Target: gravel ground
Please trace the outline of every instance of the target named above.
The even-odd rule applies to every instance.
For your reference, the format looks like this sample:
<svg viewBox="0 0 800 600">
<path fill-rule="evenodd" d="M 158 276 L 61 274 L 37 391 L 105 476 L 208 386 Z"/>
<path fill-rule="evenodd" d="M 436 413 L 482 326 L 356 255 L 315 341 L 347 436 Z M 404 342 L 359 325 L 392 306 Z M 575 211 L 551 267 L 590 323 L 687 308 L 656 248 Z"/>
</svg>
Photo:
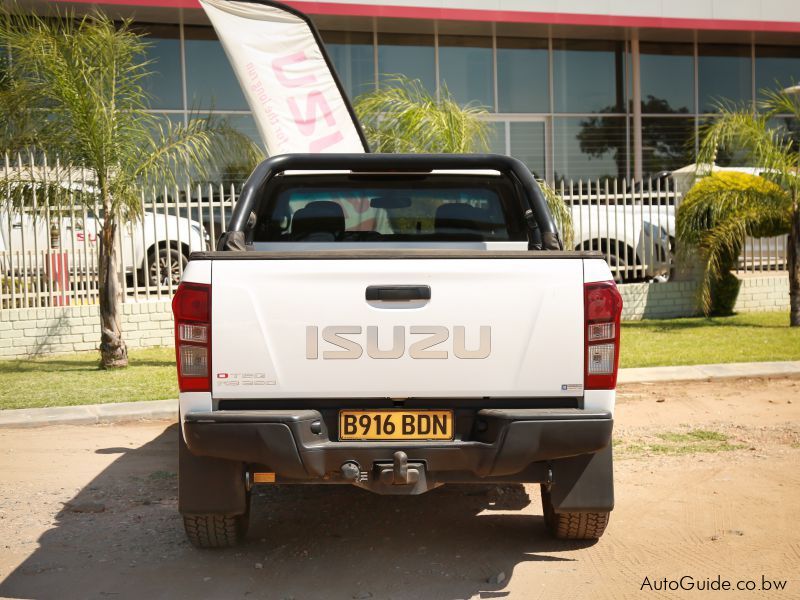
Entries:
<svg viewBox="0 0 800 600">
<path fill-rule="evenodd" d="M 800 492 L 800 378 L 782 378 L 622 386 L 617 415 L 616 507 L 606 534 L 598 543 L 558 542 L 545 536 L 537 486 L 447 486 L 417 497 L 383 497 L 343 486 L 262 486 L 257 489 L 248 539 L 242 547 L 226 551 L 198 551 L 187 544 L 177 512 L 176 426 L 167 421 L 0 430 L 0 596 L 11 598 L 244 598 L 307 599 L 624 598 L 643 597 L 643 582 L 677 578 L 747 580 L 788 580 L 785 591 L 728 593 L 723 597 L 800 598 L 800 529 L 796 526 Z M 698 430 L 716 432 L 724 444 L 697 449 L 682 446 L 683 434 Z M 674 597 L 653 591 L 652 597 Z M 703 596 L 684 592 L 676 597 Z"/>
</svg>

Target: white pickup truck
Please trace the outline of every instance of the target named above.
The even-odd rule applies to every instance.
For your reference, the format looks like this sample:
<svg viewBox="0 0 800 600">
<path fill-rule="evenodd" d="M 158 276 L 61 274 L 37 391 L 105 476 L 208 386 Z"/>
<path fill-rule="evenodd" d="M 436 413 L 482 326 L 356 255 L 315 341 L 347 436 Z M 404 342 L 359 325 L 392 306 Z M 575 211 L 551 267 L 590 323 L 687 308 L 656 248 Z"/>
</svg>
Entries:
<svg viewBox="0 0 800 600">
<path fill-rule="evenodd" d="M 600 253 L 564 251 L 542 193 L 526 166 L 511 157 L 488 155 L 297 154 L 273 157 L 259 165 L 248 180 L 217 252 L 193 253 L 173 302 L 180 397 L 179 506 L 190 541 L 199 547 L 225 547 L 240 541 L 248 524 L 250 488 L 263 484 L 350 484 L 381 494 L 419 494 L 446 483 L 540 482 L 546 528 L 563 539 L 593 539 L 602 536 L 614 503 L 611 448 L 622 300 Z"/>
</svg>

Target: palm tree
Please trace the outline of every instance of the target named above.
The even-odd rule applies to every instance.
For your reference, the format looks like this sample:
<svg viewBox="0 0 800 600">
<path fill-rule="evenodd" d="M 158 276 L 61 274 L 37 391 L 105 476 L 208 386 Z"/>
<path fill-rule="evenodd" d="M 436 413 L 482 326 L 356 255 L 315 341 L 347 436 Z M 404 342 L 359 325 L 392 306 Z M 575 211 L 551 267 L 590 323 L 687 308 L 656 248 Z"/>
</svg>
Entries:
<svg viewBox="0 0 800 600">
<path fill-rule="evenodd" d="M 702 310 L 707 315 L 732 315 L 741 282 L 731 273 L 737 262 L 745 237 L 773 236 L 777 231 L 787 231 L 789 226 L 788 195 L 780 186 L 757 176 L 738 172 L 718 171 L 701 178 L 687 193 L 679 207 L 676 222 L 676 232 L 684 250 L 688 248 L 695 250 L 700 258 L 701 270 L 699 297 Z"/>
<path fill-rule="evenodd" d="M 438 99 L 428 92 L 419 80 L 413 80 L 401 75 L 393 75 L 383 79 L 384 83 L 375 90 L 361 95 L 355 100 L 354 109 L 361 123 L 370 146 L 375 152 L 398 153 L 472 153 L 488 151 L 490 123 L 486 119 L 488 112 L 486 108 L 474 105 L 461 106 L 444 85 L 440 90 Z M 556 191 L 543 180 L 538 180 L 557 225 L 561 231 L 565 247 L 572 247 L 573 231 L 570 211 Z"/>
<path fill-rule="evenodd" d="M 25 129 L 23 140 L 58 153 L 62 164 L 85 166 L 93 175 L 103 214 L 99 245 L 99 303 L 101 326 L 100 354 L 102 368 L 125 367 L 128 361 L 126 344 L 123 340 L 120 319 L 122 296 L 118 276 L 120 260 L 115 242 L 118 229 L 128 221 L 140 217 L 140 188 L 152 184 L 173 185 L 180 176 L 203 176 L 221 156 L 229 159 L 232 150 L 242 150 L 244 141 L 229 128 L 210 119 L 193 119 L 186 124 L 164 123 L 147 111 L 150 99 L 143 86 L 150 64 L 144 56 L 149 43 L 142 35 L 132 31 L 129 20 L 115 24 L 109 17 L 98 12 L 79 18 L 72 13 L 58 14 L 54 18 L 6 13 L 0 15 L 0 40 L 11 57 L 5 71 L 7 97 L 18 98 L 24 89 L 27 120 L 36 130 Z M 20 140 L 12 135 L 5 141 L 5 150 L 14 150 Z M 76 200 L 94 202 L 89 194 L 78 194 Z"/>
<path fill-rule="evenodd" d="M 800 98 L 794 93 L 797 87 L 780 91 L 762 90 L 763 100 L 759 102 L 759 111 L 720 105 L 720 114 L 702 129 L 698 165 L 712 165 L 719 151 L 742 152 L 753 166 L 761 170 L 760 177 L 771 185 L 763 185 L 717 174 L 713 183 L 686 198 L 678 212 L 677 225 L 678 237 L 690 243 L 699 244 L 704 273 L 701 285 L 701 296 L 704 310 L 709 311 L 712 284 L 721 278 L 739 253 L 745 236 L 770 236 L 788 234 L 788 268 L 790 295 L 790 326 L 800 326 L 800 146 L 787 130 L 773 125 L 775 119 L 787 115 L 796 121 L 800 119 Z"/>
</svg>

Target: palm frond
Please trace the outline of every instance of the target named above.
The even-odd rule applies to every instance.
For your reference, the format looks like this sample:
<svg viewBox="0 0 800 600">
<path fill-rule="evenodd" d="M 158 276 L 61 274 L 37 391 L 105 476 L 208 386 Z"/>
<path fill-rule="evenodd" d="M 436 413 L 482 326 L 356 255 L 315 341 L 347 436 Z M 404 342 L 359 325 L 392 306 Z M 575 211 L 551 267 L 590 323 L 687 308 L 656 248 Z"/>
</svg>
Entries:
<svg viewBox="0 0 800 600">
<path fill-rule="evenodd" d="M 441 88 L 438 100 L 431 95 L 418 80 L 412 80 L 400 75 L 392 75 L 378 89 L 358 97 L 354 106 L 371 146 L 378 152 L 407 153 L 464 153 L 484 151 L 488 148 L 488 123 L 481 118 L 487 113 L 483 107 L 459 105 L 445 87 Z"/>
<path fill-rule="evenodd" d="M 24 93 L 11 86 L 11 81 L 33 100 L 22 106 L 36 127 L 34 140 L 57 152 L 64 164 L 85 165 L 92 171 L 113 211 L 135 216 L 140 206 L 140 185 L 174 184 L 181 178 L 191 175 L 201 178 L 233 160 L 240 164 L 253 165 L 263 155 L 255 144 L 223 120 L 211 117 L 192 119 L 186 125 L 165 122 L 148 111 L 150 98 L 143 85 L 152 65 L 145 55 L 149 43 L 142 35 L 132 30 L 130 21 L 115 22 L 98 11 L 77 19 L 69 12 L 52 19 L 35 15 L 5 13 L 0 16 L 0 37 L 14 57 L 7 93 L 0 85 L 0 109 Z"/>
<path fill-rule="evenodd" d="M 800 99 L 797 94 L 792 94 L 788 93 L 782 89 L 763 89 L 759 91 L 761 98 L 759 102 L 759 108 L 770 117 L 781 115 L 793 115 L 795 119 L 800 119 Z M 792 85 L 796 85 L 795 81 Z"/>
<path fill-rule="evenodd" d="M 252 140 L 232 127 L 226 120 L 211 116 L 203 118 L 192 118 L 186 124 L 169 122 L 157 124 L 157 133 L 148 139 L 144 159 L 137 162 L 130 170 L 135 180 L 146 186 L 160 185 L 173 186 L 183 179 L 207 180 L 212 172 L 224 171 L 229 164 L 244 165 L 249 172 L 263 157 L 263 152 Z"/>
<path fill-rule="evenodd" d="M 571 211 L 559 193 L 544 180 L 536 179 L 544 195 L 553 218 L 560 232 L 563 243 L 565 249 L 572 249 L 574 245 L 574 229 Z"/>
<path fill-rule="evenodd" d="M 770 113 L 754 114 L 747 112 L 722 109 L 720 115 L 702 127 L 700 132 L 702 140 L 698 151 L 698 165 L 713 165 L 720 149 L 743 151 L 751 165 L 761 169 L 761 175 L 786 189 L 798 189 L 800 182 L 797 175 L 798 155 L 793 149 L 791 139 L 778 128 L 769 126 Z"/>
<path fill-rule="evenodd" d="M 683 199 L 676 216 L 676 235 L 682 243 L 682 251 L 684 258 L 690 250 L 696 250 L 701 260 L 702 273 L 699 291 L 701 307 L 707 315 L 711 308 L 711 290 L 713 282 L 721 277 L 730 269 L 738 258 L 745 236 L 760 237 L 778 235 L 789 231 L 791 216 L 791 203 L 789 194 L 777 184 L 760 177 L 738 172 L 716 172 L 698 181 Z"/>
</svg>

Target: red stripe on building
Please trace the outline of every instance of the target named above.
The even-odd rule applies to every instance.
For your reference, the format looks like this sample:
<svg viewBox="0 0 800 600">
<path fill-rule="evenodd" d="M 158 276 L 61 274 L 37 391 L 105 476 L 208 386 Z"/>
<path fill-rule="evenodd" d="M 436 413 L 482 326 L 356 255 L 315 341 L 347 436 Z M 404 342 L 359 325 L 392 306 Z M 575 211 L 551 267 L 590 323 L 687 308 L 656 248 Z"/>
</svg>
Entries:
<svg viewBox="0 0 800 600">
<path fill-rule="evenodd" d="M 533 12 L 475 9 L 436 8 L 411 6 L 382 6 L 371 4 L 353 4 L 286 0 L 285 3 L 310 15 L 355 16 L 439 20 L 476 21 L 584 26 L 735 31 L 776 32 L 800 32 L 800 22 L 718 19 L 680 18 L 562 13 L 552 12 Z M 101 0 L 100 4 L 176 8 L 200 9 L 198 0 Z M 90 4 L 98 4 L 97 0 L 56 0 L 60 2 Z"/>
</svg>

